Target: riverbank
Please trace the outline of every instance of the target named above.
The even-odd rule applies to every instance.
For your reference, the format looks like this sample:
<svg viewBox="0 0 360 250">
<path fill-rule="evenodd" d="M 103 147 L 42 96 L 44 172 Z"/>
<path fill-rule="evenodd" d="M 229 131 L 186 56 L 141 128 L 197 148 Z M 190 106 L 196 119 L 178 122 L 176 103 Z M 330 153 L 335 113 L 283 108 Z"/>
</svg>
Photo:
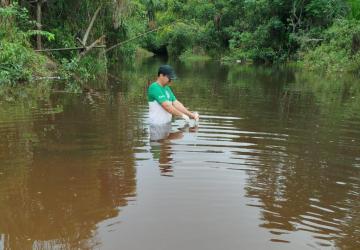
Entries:
<svg viewBox="0 0 360 250">
<path fill-rule="evenodd" d="M 306 70 L 335 74 L 342 72 L 360 74 L 360 25 L 359 16 L 360 7 L 351 1 L 344 5 L 332 3 L 328 6 L 315 6 L 310 3 L 293 7 L 295 12 L 289 15 L 287 11 L 291 6 L 284 3 L 283 9 L 273 17 L 269 17 L 266 10 L 277 10 L 276 6 L 268 5 L 262 10 L 252 12 L 258 3 L 225 3 L 226 11 L 215 3 L 209 3 L 205 9 L 197 9 L 195 3 L 191 1 L 177 6 L 170 5 L 165 9 L 161 8 L 157 9 L 139 3 L 135 6 L 128 5 L 134 8 L 125 21 L 119 17 L 119 23 L 113 23 L 114 14 L 123 13 L 114 7 L 113 3 L 108 2 L 103 6 L 89 5 L 87 10 L 76 4 L 76 10 L 87 14 L 88 18 L 81 18 L 81 22 L 75 22 L 79 17 L 78 13 L 67 13 L 67 21 L 61 24 L 50 18 L 54 14 L 63 13 L 69 3 L 61 7 L 48 3 L 43 21 L 49 27 L 49 31 L 37 30 L 32 19 L 34 15 L 30 6 L 15 3 L 0 7 L 0 70 L 0 84 L 14 85 L 23 83 L 34 84 L 40 79 L 61 79 L 65 90 L 79 92 L 92 86 L 85 86 L 85 82 L 94 81 L 100 76 L 104 77 L 112 64 L 121 62 L 132 63 L 141 55 L 158 54 L 177 60 L 191 62 L 195 61 L 218 60 L 226 64 L 257 64 L 274 65 L 294 64 Z M 96 43 L 103 42 L 103 46 L 111 47 L 115 44 L 116 49 L 110 53 L 104 48 L 100 48 L 95 51 L 79 50 L 43 52 L 39 53 L 34 52 L 35 38 L 45 46 L 51 48 L 61 48 L 77 47 L 77 43 L 86 41 L 90 36 Z M 139 10 L 157 13 L 147 22 L 135 25 L 142 18 Z M 301 23 L 294 23 L 298 11 L 304 11 L 307 15 Z M 320 7 L 324 13 L 328 13 L 327 20 L 318 20 L 316 14 Z M 209 21 L 207 14 L 215 15 L 220 9 L 224 13 L 216 19 Z M 182 11 L 193 9 L 197 15 Z M 107 15 L 96 18 L 101 11 Z M 118 40 L 132 41 L 124 44 Z M 184 20 L 192 16 L 191 22 Z M 70 22 L 77 24 L 70 27 Z M 250 10 L 244 14 L 243 9 Z M 239 23 L 240 18 L 243 23 Z"/>
</svg>

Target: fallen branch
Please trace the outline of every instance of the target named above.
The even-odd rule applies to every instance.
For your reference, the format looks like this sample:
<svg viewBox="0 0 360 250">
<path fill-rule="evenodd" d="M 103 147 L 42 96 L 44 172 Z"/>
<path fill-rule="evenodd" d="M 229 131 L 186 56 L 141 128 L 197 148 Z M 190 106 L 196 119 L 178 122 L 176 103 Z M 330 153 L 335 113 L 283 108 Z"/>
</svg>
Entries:
<svg viewBox="0 0 360 250">
<path fill-rule="evenodd" d="M 61 48 L 49 49 L 35 50 L 35 52 L 45 52 L 56 51 L 60 51 L 77 50 L 86 50 L 86 46 L 80 46 L 82 47 L 77 47 L 65 48 Z M 93 48 L 106 48 L 106 45 L 99 45 L 97 46 L 93 46 Z"/>
<path fill-rule="evenodd" d="M 87 29 L 84 36 L 82 42 L 80 43 L 85 46 L 89 35 L 95 21 L 98 15 L 100 10 L 101 10 L 102 5 L 100 5 L 95 12 Z"/>
<path fill-rule="evenodd" d="M 82 40 L 78 37 L 76 37 L 76 39 L 82 46 L 86 46 L 87 45 L 83 44 Z"/>
<path fill-rule="evenodd" d="M 85 47 L 85 50 L 80 53 L 79 57 L 80 59 L 84 56 L 92 49 L 103 40 L 105 36 L 103 34 L 101 37 L 96 40 L 89 46 Z"/>
<path fill-rule="evenodd" d="M 81 41 L 78 37 L 77 39 L 81 44 L 83 46 L 79 47 L 66 48 L 46 49 L 39 49 L 34 51 L 38 52 L 42 52 L 57 51 L 77 50 L 83 50 L 80 55 L 80 58 L 84 56 L 90 50 L 94 48 L 106 48 L 106 46 L 104 45 L 97 45 L 103 38 L 104 36 L 101 37 L 94 42 L 89 46 L 86 46 L 86 43 L 88 39 L 90 33 L 96 19 L 102 7 L 102 5 L 100 5 L 95 12 L 86 31 L 84 36 L 82 40 Z"/>
<path fill-rule="evenodd" d="M 48 77 L 37 77 L 33 79 L 35 80 L 62 80 L 64 79 L 59 76 L 50 76 Z"/>
</svg>

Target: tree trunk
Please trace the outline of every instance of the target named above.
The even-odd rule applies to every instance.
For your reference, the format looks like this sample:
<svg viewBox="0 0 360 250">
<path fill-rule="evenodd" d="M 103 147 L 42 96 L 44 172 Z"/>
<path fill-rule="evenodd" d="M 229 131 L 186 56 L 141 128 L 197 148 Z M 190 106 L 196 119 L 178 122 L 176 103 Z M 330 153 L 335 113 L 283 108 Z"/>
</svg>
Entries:
<svg viewBox="0 0 360 250">
<path fill-rule="evenodd" d="M 91 30 L 98 15 L 100 10 L 101 10 L 102 6 L 103 5 L 100 5 L 95 12 L 93 16 L 87 29 L 82 41 L 81 42 L 83 46 L 86 46 L 87 40 L 89 36 Z"/>
<path fill-rule="evenodd" d="M 41 25 L 42 19 L 42 8 L 41 10 L 42 4 L 42 0 L 38 0 L 37 3 L 37 14 L 36 12 L 37 20 L 37 28 L 40 32 L 42 29 L 42 23 Z M 42 43 L 41 36 L 39 33 L 37 36 L 37 49 L 40 50 L 42 49 Z"/>
<path fill-rule="evenodd" d="M 12 0 L 0 0 L 0 7 L 5 7 L 10 5 L 11 1 Z"/>
</svg>

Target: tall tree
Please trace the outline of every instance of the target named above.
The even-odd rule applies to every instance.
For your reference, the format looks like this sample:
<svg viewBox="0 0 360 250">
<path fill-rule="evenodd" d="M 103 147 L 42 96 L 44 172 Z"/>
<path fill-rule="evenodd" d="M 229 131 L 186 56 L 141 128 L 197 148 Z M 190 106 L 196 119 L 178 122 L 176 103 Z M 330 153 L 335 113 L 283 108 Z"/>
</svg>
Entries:
<svg viewBox="0 0 360 250">
<path fill-rule="evenodd" d="M 37 28 L 40 32 L 42 29 L 42 4 L 47 0 L 37 0 L 36 7 L 36 12 Z M 41 35 L 39 34 L 37 34 L 37 49 L 40 50 L 42 49 L 42 44 Z"/>
</svg>

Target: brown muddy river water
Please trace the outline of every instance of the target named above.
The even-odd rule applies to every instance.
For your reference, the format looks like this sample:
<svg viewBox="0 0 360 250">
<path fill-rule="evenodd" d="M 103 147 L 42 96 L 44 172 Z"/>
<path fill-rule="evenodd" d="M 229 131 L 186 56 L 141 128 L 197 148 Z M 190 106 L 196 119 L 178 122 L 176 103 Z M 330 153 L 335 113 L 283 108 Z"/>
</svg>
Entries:
<svg viewBox="0 0 360 250">
<path fill-rule="evenodd" d="M 201 115 L 199 126 L 185 126 L 181 120 L 173 120 L 170 135 L 160 141 L 149 141 L 148 109 L 143 89 L 148 79 L 153 79 L 161 61 L 150 60 L 122 70 L 112 70 L 113 77 L 109 78 L 107 90 L 81 94 L 54 93 L 48 98 L 34 99 L 27 95 L 14 102 L 0 100 L 0 249 L 95 249 L 162 250 L 309 249 L 360 249 L 360 81 L 349 76 L 324 77 L 314 73 L 299 72 L 295 70 L 241 66 L 228 67 L 213 63 L 173 64 L 179 78 L 172 87 L 178 99 Z"/>
</svg>

